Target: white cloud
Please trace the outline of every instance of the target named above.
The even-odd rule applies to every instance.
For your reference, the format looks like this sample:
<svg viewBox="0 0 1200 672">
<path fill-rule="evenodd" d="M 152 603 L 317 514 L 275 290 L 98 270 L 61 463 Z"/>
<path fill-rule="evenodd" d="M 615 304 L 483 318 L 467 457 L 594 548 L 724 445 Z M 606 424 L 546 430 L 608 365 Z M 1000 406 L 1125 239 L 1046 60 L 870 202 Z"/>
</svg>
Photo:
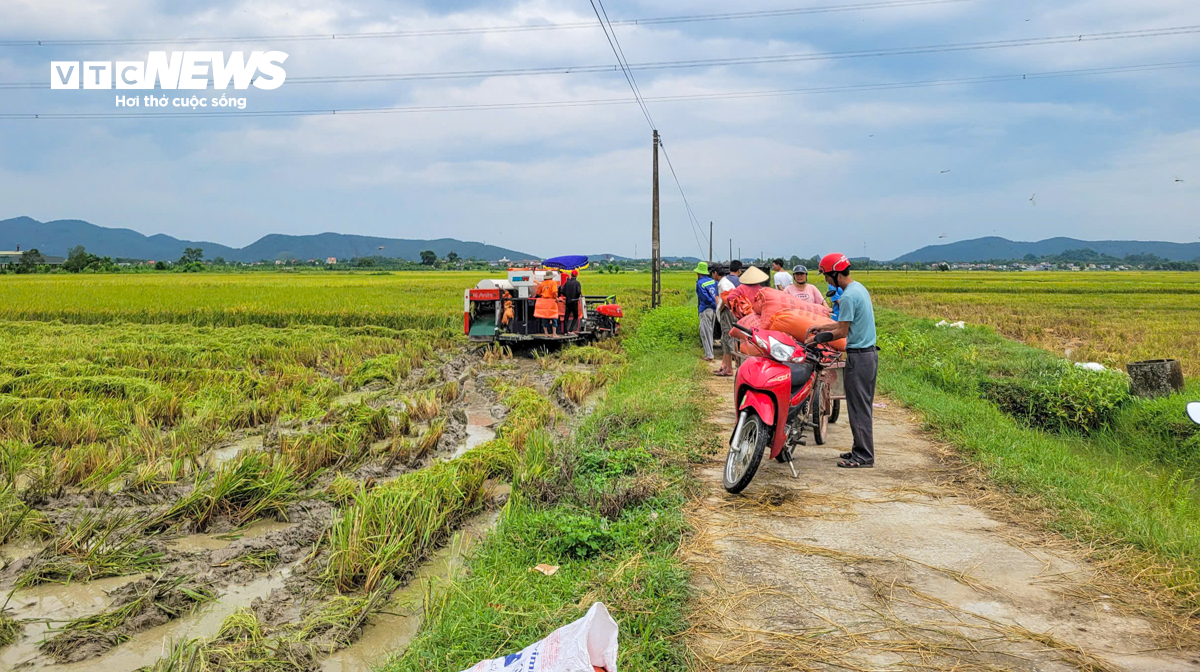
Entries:
<svg viewBox="0 0 1200 672">
<path fill-rule="evenodd" d="M 1037 236 L 1112 233 L 1157 213 L 1145 237 L 1189 239 L 1200 180 L 1194 69 L 1020 83 L 650 104 L 698 217 L 717 221 L 718 238 L 735 235 L 747 251 L 790 244 L 807 257 L 813 245 L 839 245 L 854 253 L 867 240 L 874 256 L 893 256 L 928 243 L 928 234 Z M 562 249 L 631 253 L 648 220 L 650 133 L 635 105 L 518 110 L 205 121 L 0 122 L 0 200 L 16 215 L 83 218 L 114 226 L 243 245 L 266 233 L 336 230 L 384 235 L 495 238 L 501 230 L 514 247 L 549 253 Z M 631 62 L 833 51 L 1200 24 L 1200 5 L 1191 0 L 1079 0 L 1051 5 L 1014 0 L 744 21 L 619 28 L 618 35 Z M 589 6 L 548 0 L 473 6 L 447 13 L 436 4 L 341 0 L 215 2 L 193 9 L 140 0 L 118 3 L 71 0 L 2 0 L 0 39 L 224 35 L 316 34 L 593 21 Z M 645 96 L 691 95 L 998 74 L 1194 58 L 1199 43 L 1191 36 L 903 57 L 637 72 Z M 327 40 L 218 46 L 225 50 L 273 47 L 289 52 L 288 76 L 444 71 L 613 63 L 610 47 L 597 29 L 397 39 Z M 287 87 L 251 96 L 251 109 L 319 109 L 628 98 L 628 85 L 616 73 Z M 0 61 L 0 81 L 42 81 L 49 54 L 69 58 L 141 58 L 152 46 L 123 46 L 9 50 Z M 112 111 L 102 98 L 1 91 L 0 111 Z M 664 234 L 667 254 L 695 253 L 695 239 L 663 163 Z M 612 18 L 731 11 L 727 2 L 608 3 Z M 543 250 L 545 225 L 562 227 L 555 249 Z M 1198 174 L 1185 186 L 1160 180 L 1160 173 Z M 1035 211 L 1025 191 L 1040 193 Z"/>
</svg>

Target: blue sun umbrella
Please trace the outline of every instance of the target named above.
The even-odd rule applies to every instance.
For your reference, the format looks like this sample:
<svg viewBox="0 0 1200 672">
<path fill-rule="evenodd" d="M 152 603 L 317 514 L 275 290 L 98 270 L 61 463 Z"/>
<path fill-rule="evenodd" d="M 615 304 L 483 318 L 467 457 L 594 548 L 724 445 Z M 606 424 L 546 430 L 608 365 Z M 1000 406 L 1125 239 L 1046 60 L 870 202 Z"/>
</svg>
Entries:
<svg viewBox="0 0 1200 672">
<path fill-rule="evenodd" d="M 567 271 L 576 270 L 583 270 L 587 268 L 589 264 L 589 257 L 582 255 L 566 255 L 545 260 L 541 263 L 545 267 Z"/>
</svg>

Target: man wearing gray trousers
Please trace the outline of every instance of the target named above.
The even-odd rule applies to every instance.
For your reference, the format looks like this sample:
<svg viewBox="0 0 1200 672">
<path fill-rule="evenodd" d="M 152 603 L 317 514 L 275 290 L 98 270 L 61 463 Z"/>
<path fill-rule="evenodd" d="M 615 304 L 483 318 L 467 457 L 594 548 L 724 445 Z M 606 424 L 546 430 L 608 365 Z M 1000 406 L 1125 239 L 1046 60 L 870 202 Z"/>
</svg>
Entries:
<svg viewBox="0 0 1200 672">
<path fill-rule="evenodd" d="M 695 270 L 697 277 L 696 289 L 698 304 L 700 332 L 700 337 L 705 360 L 711 362 L 714 358 L 713 348 L 714 344 L 714 330 L 716 314 L 716 282 L 713 278 L 707 262 L 699 262 Z"/>
<path fill-rule="evenodd" d="M 870 468 L 874 466 L 875 458 L 873 439 L 873 410 L 878 364 L 878 352 L 873 307 L 869 293 L 862 285 L 850 277 L 851 263 L 844 254 L 831 254 L 822 259 L 819 269 L 830 286 L 842 288 L 838 322 L 825 325 L 816 325 L 809 329 L 810 340 L 818 332 L 831 331 L 835 340 L 847 338 L 847 361 L 844 371 L 844 385 L 853 443 L 851 451 L 842 454 L 838 466 L 844 468 Z"/>
</svg>

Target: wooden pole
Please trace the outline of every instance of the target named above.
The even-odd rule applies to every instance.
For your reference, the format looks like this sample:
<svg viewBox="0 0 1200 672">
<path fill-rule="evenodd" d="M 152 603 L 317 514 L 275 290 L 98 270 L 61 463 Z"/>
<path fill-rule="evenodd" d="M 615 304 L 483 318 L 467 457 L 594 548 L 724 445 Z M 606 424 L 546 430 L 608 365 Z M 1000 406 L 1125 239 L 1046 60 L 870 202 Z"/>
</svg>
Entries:
<svg viewBox="0 0 1200 672">
<path fill-rule="evenodd" d="M 652 295 L 651 299 L 652 308 L 656 308 L 661 304 L 660 233 L 659 174 L 658 151 L 660 142 L 658 132 L 654 129 L 653 134 L 653 185 L 652 208 Z"/>
</svg>

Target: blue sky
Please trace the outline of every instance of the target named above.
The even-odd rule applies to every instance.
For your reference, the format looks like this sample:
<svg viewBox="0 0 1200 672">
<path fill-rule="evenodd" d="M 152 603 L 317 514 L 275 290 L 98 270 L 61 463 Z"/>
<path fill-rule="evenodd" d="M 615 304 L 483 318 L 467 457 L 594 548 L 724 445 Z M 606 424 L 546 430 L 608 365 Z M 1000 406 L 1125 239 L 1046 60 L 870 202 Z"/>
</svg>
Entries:
<svg viewBox="0 0 1200 672">
<path fill-rule="evenodd" d="M 693 208 L 702 222 L 715 221 L 715 250 L 741 247 L 743 255 L 845 252 L 887 259 L 927 244 L 991 235 L 1029 241 L 1054 236 L 1192 241 L 1200 237 L 1200 67 L 1002 83 L 757 98 L 649 103 Z M 240 246 L 268 233 L 342 232 L 408 238 L 454 237 L 499 244 L 538 255 L 609 252 L 645 256 L 649 248 L 650 131 L 635 105 L 295 118 L 189 119 L 184 111 L 165 119 L 0 120 L 0 217 L 66 218 Z M 616 28 L 627 58 L 635 62 L 858 50 L 1200 25 L 1200 4 L 1194 0 L 965 0 L 958 2 L 774 18 Z M 336 33 L 595 21 L 588 1 L 480 2 L 392 2 L 351 0 L 172 2 L 149 0 L 0 0 L 0 40 L 100 39 Z M 1200 36 L 1189 35 L 906 56 L 637 72 L 645 96 L 737 92 L 941 79 L 1200 60 Z M 368 40 L 272 41 L 173 48 L 286 51 L 288 77 L 609 64 L 615 60 L 599 28 Z M 248 110 L 272 110 L 557 101 L 631 96 L 619 72 L 358 84 L 286 84 L 276 91 L 250 93 Z M 144 60 L 153 46 L 0 47 L 0 82 L 46 82 L 51 60 Z M 668 1 L 607 0 L 609 17 L 619 19 L 862 3 L 858 0 Z M 114 112 L 114 92 L 0 90 L 0 113 Z M 701 249 L 664 163 L 662 219 L 664 254 L 697 256 Z"/>
</svg>

